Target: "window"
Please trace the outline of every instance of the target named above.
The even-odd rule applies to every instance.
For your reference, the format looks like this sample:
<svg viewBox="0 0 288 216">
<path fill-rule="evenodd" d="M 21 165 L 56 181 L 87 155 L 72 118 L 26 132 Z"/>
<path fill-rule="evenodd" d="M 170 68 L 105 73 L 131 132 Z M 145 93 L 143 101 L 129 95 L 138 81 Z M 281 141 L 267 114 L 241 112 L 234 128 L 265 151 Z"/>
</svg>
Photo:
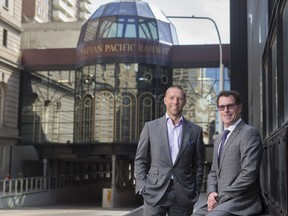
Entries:
<svg viewBox="0 0 288 216">
<path fill-rule="evenodd" d="M 266 59 L 263 71 L 263 82 L 264 86 L 263 91 L 263 122 L 264 122 L 263 126 L 263 130 L 265 137 L 269 137 L 269 135 L 272 130 L 272 126 L 271 120 L 272 116 L 271 112 L 268 112 L 271 106 L 270 107 L 271 90 L 271 86 L 269 81 L 271 80 L 271 74 L 269 74 L 269 68 L 268 59 Z"/>
<path fill-rule="evenodd" d="M 41 5 L 37 5 L 37 15 L 40 16 L 41 16 Z"/>
<path fill-rule="evenodd" d="M 83 109 L 82 117 L 83 121 L 82 122 L 82 140 L 85 141 L 92 141 L 93 139 L 93 96 L 89 94 L 88 94 L 84 96 L 82 102 L 82 111 Z"/>
<path fill-rule="evenodd" d="M 271 78 L 272 84 L 272 99 L 272 116 L 273 126 L 273 130 L 277 130 L 279 126 L 278 124 L 278 120 L 279 116 L 278 117 L 279 112 L 278 107 L 278 99 L 279 101 L 278 92 L 278 78 L 277 59 L 277 35 L 275 35 L 275 37 L 271 47 L 271 63 L 272 63 L 271 67 L 272 79 Z"/>
<path fill-rule="evenodd" d="M 3 29 L 3 43 L 2 41 L 3 46 L 7 47 L 7 44 L 8 32 L 6 29 Z"/>
<path fill-rule="evenodd" d="M 172 39 L 170 31 L 170 25 L 167 23 L 165 23 L 161 21 L 157 21 L 158 25 L 159 35 L 159 41 L 163 43 L 173 44 L 172 43 Z"/>
<path fill-rule="evenodd" d="M 0 146 L 0 170 L 3 170 L 4 168 L 4 163 L 5 157 L 4 159 L 5 155 L 4 153 L 5 151 L 5 146 Z"/>
<path fill-rule="evenodd" d="M 288 58 L 288 30 L 286 26 L 288 25 L 288 4 L 286 3 L 283 15 L 283 52 L 283 56 L 284 62 L 283 60 L 284 82 L 284 97 L 283 95 L 284 101 L 284 121 L 287 122 L 288 122 L 288 88 L 286 84 L 285 86 L 285 82 L 287 85 L 288 81 L 288 63 L 286 59 Z"/>
<path fill-rule="evenodd" d="M 1 1 L 3 2 L 3 8 L 7 10 L 9 6 L 9 0 L 5 0 Z"/>
<path fill-rule="evenodd" d="M 157 29 L 157 24 L 155 20 L 139 19 L 139 38 L 150 39 L 156 39 L 158 38 Z"/>
<path fill-rule="evenodd" d="M 0 83 L 0 126 L 4 125 L 3 124 L 4 108 L 4 90 L 3 85 L 2 87 Z"/>
</svg>

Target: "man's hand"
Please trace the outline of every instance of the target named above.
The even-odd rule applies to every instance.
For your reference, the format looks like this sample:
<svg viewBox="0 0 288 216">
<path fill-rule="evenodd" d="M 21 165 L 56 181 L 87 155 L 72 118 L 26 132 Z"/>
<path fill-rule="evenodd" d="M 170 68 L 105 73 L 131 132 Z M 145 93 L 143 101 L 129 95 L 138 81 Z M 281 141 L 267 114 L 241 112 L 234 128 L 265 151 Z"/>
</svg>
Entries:
<svg viewBox="0 0 288 216">
<path fill-rule="evenodd" d="M 218 202 L 217 201 L 218 193 L 215 192 L 211 192 L 208 197 L 207 202 L 208 211 L 210 212 L 211 211 L 215 208 Z"/>
</svg>

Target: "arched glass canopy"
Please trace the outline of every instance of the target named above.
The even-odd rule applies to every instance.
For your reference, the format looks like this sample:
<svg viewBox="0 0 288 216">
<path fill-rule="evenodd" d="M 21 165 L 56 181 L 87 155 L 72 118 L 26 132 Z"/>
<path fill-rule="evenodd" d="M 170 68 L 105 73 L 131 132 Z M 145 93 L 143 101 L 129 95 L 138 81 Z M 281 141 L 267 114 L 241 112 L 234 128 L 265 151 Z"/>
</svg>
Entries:
<svg viewBox="0 0 288 216">
<path fill-rule="evenodd" d="M 161 11 L 155 6 L 139 0 L 118 0 L 101 6 L 96 10 L 82 27 L 81 33 L 78 44 L 79 44 L 95 40 L 110 38 L 127 38 L 132 39 L 132 38 L 152 40 L 161 43 L 172 45 L 178 45 L 178 40 L 175 27 L 173 25 L 167 18 L 162 11 Z"/>
</svg>

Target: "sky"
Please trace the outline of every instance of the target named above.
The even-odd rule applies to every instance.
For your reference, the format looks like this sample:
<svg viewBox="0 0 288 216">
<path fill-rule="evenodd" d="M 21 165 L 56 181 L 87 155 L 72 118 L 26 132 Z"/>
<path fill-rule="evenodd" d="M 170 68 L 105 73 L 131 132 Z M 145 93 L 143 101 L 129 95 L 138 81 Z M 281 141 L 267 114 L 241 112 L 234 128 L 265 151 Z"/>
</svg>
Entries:
<svg viewBox="0 0 288 216">
<path fill-rule="evenodd" d="M 222 44 L 230 44 L 230 25 L 229 0 L 143 0 L 143 1 L 158 7 L 166 16 L 187 16 L 192 17 L 193 15 L 196 17 L 204 17 L 212 19 L 215 22 L 219 32 L 220 39 Z M 189 19 L 169 18 L 175 27 L 177 32 L 179 43 L 180 45 L 199 44 L 219 44 L 219 39 L 216 28 L 212 21 L 207 19 Z M 93 12 L 98 9 L 101 5 L 115 1 L 113 0 L 92 0 L 91 8 Z"/>
</svg>

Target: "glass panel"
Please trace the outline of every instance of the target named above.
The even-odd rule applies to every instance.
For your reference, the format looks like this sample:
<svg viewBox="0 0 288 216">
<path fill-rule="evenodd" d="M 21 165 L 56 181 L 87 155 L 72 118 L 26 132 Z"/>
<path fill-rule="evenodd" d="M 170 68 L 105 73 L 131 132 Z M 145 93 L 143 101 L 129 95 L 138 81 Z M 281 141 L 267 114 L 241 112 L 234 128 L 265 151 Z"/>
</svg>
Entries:
<svg viewBox="0 0 288 216">
<path fill-rule="evenodd" d="M 65 143 L 73 140 L 74 112 L 74 99 L 75 91 L 74 74 L 71 76 L 72 71 L 35 71 L 37 72 L 26 73 L 23 76 L 23 95 L 21 115 L 21 137 L 23 142 L 56 142 Z"/>
<path fill-rule="evenodd" d="M 137 87 L 136 79 L 137 73 L 136 69 L 138 64 L 128 64 L 120 63 L 119 66 L 120 69 L 118 74 L 117 75 L 116 79 L 118 80 L 118 84 L 119 88 L 128 89 L 130 89 L 130 93 L 131 91 L 135 93 L 137 93 L 132 89 L 136 89 Z"/>
<path fill-rule="evenodd" d="M 118 31 L 117 27 L 118 29 L 118 24 L 116 23 L 111 23 L 110 27 L 111 28 L 107 29 L 107 33 L 108 33 L 106 36 L 106 38 L 114 38 L 116 37 L 118 32 L 116 31 Z"/>
<path fill-rule="evenodd" d="M 97 65 L 96 68 L 97 73 L 95 75 L 95 90 L 107 89 L 112 90 L 115 88 L 115 76 L 116 68 L 115 64 L 104 64 L 100 65 Z"/>
<path fill-rule="evenodd" d="M 33 120 L 32 124 L 33 132 L 32 130 L 33 140 L 31 140 L 35 143 L 42 143 L 46 142 L 45 137 L 46 136 L 43 130 L 42 121 L 44 121 L 43 110 L 43 103 L 37 98 L 34 103 L 33 106 L 33 113 L 32 111 L 33 116 Z"/>
<path fill-rule="evenodd" d="M 163 43 L 167 43 L 172 44 L 172 40 L 171 36 L 170 25 L 168 23 L 160 22 L 162 21 L 157 21 L 158 25 L 159 37 L 159 41 Z"/>
<path fill-rule="evenodd" d="M 141 90 L 145 90 L 145 91 L 149 89 L 152 90 L 154 88 L 154 84 L 155 76 L 153 68 L 148 66 L 141 66 L 137 74 L 138 85 Z"/>
<path fill-rule="evenodd" d="M 82 129 L 81 120 L 82 116 L 79 113 L 83 112 L 81 110 L 81 98 L 82 97 L 78 96 L 75 99 L 75 114 L 74 119 L 75 117 L 74 132 L 74 142 L 76 142 L 76 143 L 81 141 L 82 139 L 82 135 L 81 137 L 82 131 L 81 133 Z M 77 90 L 76 91 L 77 93 Z"/>
<path fill-rule="evenodd" d="M 138 138 L 136 131 L 137 125 L 137 120 L 136 122 L 137 116 L 136 108 L 137 103 L 137 99 L 135 94 L 127 91 L 127 90 L 122 91 L 122 93 L 118 94 L 117 100 L 118 100 L 116 104 L 117 106 L 115 112 L 116 110 L 116 119 L 117 117 L 116 124 L 117 125 L 116 132 L 116 141 L 119 142 L 137 142 Z"/>
<path fill-rule="evenodd" d="M 95 141 L 102 142 L 113 142 L 114 119 L 114 97 L 112 93 L 108 91 L 100 91 L 100 92 L 96 94 L 95 101 L 95 107 L 97 107 L 97 109 L 95 109 Z"/>
<path fill-rule="evenodd" d="M 177 35 L 177 33 L 176 29 L 172 23 L 170 23 L 171 35 L 172 35 L 173 45 L 178 45 L 179 43 Z"/>
<path fill-rule="evenodd" d="M 139 38 L 150 39 L 156 40 L 158 39 L 157 28 L 156 20 L 148 20 L 140 19 L 139 22 Z"/>
<path fill-rule="evenodd" d="M 116 2 L 118 3 L 111 3 L 107 4 L 107 6 L 104 11 L 103 14 L 103 16 L 109 16 L 118 15 L 119 13 L 119 9 L 121 5 L 121 2 Z"/>
<path fill-rule="evenodd" d="M 264 90 L 263 92 L 264 84 L 265 79 L 264 81 L 263 71 L 262 73 L 263 69 L 261 67 L 260 69 L 260 73 L 259 71 L 260 80 L 259 78 L 260 82 L 259 89 L 260 90 L 259 95 L 260 95 L 259 102 L 260 102 L 259 107 L 260 113 L 257 113 L 261 116 L 259 116 L 260 122 L 259 121 L 260 125 L 258 126 L 259 131 L 261 134 L 261 136 L 264 135 L 264 115 L 263 117 L 264 110 L 263 112 L 264 108 Z"/>
<path fill-rule="evenodd" d="M 118 21 L 117 27 L 113 27 L 116 29 L 117 29 L 117 38 L 121 38 L 125 36 L 123 36 L 125 33 L 125 24 L 126 26 L 125 19 L 123 18 L 119 18 Z"/>
<path fill-rule="evenodd" d="M 122 2 L 119 12 L 119 15 L 129 15 L 136 16 L 137 14 L 136 6 L 134 5 L 137 3 L 133 2 Z"/>
<path fill-rule="evenodd" d="M 214 136 L 219 132 L 218 123 L 218 112 L 216 106 L 216 98 L 219 91 L 219 69 L 211 68 L 199 68 L 179 69 L 173 69 L 173 85 L 181 85 L 185 90 L 187 94 L 187 101 L 183 111 L 185 117 L 199 125 L 203 127 L 204 141 L 207 144 L 214 144 Z M 225 89 L 230 89 L 230 83 L 227 70 L 225 70 Z"/>
<path fill-rule="evenodd" d="M 127 38 L 135 38 L 137 37 L 136 30 L 136 25 L 138 25 L 138 23 L 135 23 L 135 19 L 134 18 L 130 18 L 126 24 L 125 35 L 124 37 Z"/>
<path fill-rule="evenodd" d="M 91 40 L 95 40 L 99 22 L 98 20 L 92 20 L 87 22 L 87 25 L 84 38 L 84 42 L 91 41 Z"/>
<path fill-rule="evenodd" d="M 269 137 L 269 135 L 272 130 L 272 121 L 271 119 L 272 113 L 268 111 L 271 109 L 270 103 L 271 105 L 271 84 L 270 79 L 271 81 L 271 75 L 269 74 L 268 63 L 266 63 L 264 68 L 265 78 L 265 89 L 264 87 L 265 93 L 265 107 L 264 114 L 266 119 L 265 120 L 266 133 L 266 137 Z"/>
<path fill-rule="evenodd" d="M 88 142 L 93 140 L 92 133 L 93 135 L 93 129 L 92 125 L 94 124 L 93 120 L 94 120 L 92 113 L 93 113 L 93 100 L 92 95 L 86 95 L 83 97 L 82 104 L 82 125 L 83 130 L 82 133 L 82 141 L 86 141 Z"/>
<path fill-rule="evenodd" d="M 107 38 L 116 37 L 117 29 L 116 17 L 112 17 L 108 19 L 101 20 L 99 24 L 99 30 L 97 34 L 97 38 Z"/>
<path fill-rule="evenodd" d="M 149 5 L 145 2 L 138 1 L 136 5 L 137 7 L 138 16 L 143 17 L 151 18 L 155 18 L 151 10 L 150 9 Z"/>
<path fill-rule="evenodd" d="M 283 85 L 284 91 L 284 119 L 286 123 L 288 120 L 288 80 L 288 60 L 287 62 L 288 56 L 288 27 L 287 29 L 288 23 L 288 3 L 286 3 L 283 15 L 283 55 L 283 62 L 284 80 L 284 87 Z"/>
<path fill-rule="evenodd" d="M 159 8 L 155 6 L 150 4 L 150 7 L 152 12 L 157 20 L 158 20 L 169 23 L 169 20 L 167 18 L 163 13 L 163 12 L 159 10 Z"/>
<path fill-rule="evenodd" d="M 97 9 L 91 17 L 90 19 L 95 19 L 101 17 L 105 8 L 107 5 L 103 5 L 98 8 L 100 9 Z"/>
<path fill-rule="evenodd" d="M 274 132 L 277 128 L 278 130 L 278 90 L 277 92 L 278 86 L 278 81 L 277 62 L 277 36 L 275 36 L 271 51 L 272 51 L 271 55 L 272 59 L 272 97 L 272 114 L 273 128 Z"/>
<path fill-rule="evenodd" d="M 124 38 L 122 37 L 131 38 L 136 38 L 137 36 L 136 26 L 138 25 L 137 20 L 136 20 L 133 18 L 118 18 L 118 20 L 114 17 L 115 18 L 110 18 L 105 20 L 102 22 L 101 23 L 99 32 L 98 37 L 101 38 Z"/>
<path fill-rule="evenodd" d="M 148 92 L 143 92 L 143 93 L 139 95 L 138 110 L 139 108 L 139 131 L 140 133 L 142 129 L 145 123 L 145 122 L 150 121 L 158 117 L 159 116 L 155 116 L 155 98 L 152 93 Z"/>
</svg>

